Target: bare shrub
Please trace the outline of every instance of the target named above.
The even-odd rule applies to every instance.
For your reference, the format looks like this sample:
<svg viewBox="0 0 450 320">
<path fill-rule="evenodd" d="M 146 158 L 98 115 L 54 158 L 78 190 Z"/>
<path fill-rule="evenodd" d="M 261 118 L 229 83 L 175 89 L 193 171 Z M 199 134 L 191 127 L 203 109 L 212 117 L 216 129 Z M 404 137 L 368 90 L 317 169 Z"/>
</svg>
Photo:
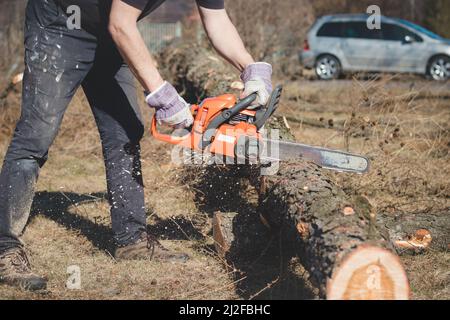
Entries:
<svg viewBox="0 0 450 320">
<path fill-rule="evenodd" d="M 23 49 L 23 28 L 26 0 L 16 0 L 12 1 L 8 0 L 0 0 L 0 69 L 1 73 L 0 78 L 4 84 L 5 80 L 10 78 L 14 73 L 19 71 L 22 65 Z M 3 85 L 0 88 L 2 89 Z"/>
<path fill-rule="evenodd" d="M 450 21 L 450 1 L 446 0 L 435 0 L 430 2 L 426 9 L 426 14 L 425 25 L 440 35 L 450 39 L 450 27 L 449 29 Z"/>
<path fill-rule="evenodd" d="M 267 60 L 275 63 L 275 71 L 282 74 L 289 75 L 295 74 L 299 70 L 294 68 L 299 64 L 297 60 L 293 64 L 291 59 L 296 59 L 300 50 L 308 28 L 310 27 L 314 20 L 314 16 L 311 1 L 303 0 L 286 0 L 282 1 L 268 0 L 234 0 L 226 3 L 230 16 L 253 55 L 259 60 Z"/>
<path fill-rule="evenodd" d="M 447 181 L 450 174 L 449 155 L 450 136 L 448 125 L 448 112 L 442 111 L 447 98 L 427 91 L 427 87 L 410 87 L 409 91 L 394 92 L 393 76 L 385 76 L 375 80 L 362 82 L 354 79 L 353 98 L 351 112 L 346 121 L 343 134 L 344 142 L 348 148 L 352 140 L 364 139 L 364 152 L 372 159 L 373 167 L 369 174 L 363 177 L 339 176 L 341 183 L 357 192 L 362 192 L 368 195 L 378 203 L 379 210 L 390 212 L 437 212 L 448 209 L 450 189 Z"/>
</svg>

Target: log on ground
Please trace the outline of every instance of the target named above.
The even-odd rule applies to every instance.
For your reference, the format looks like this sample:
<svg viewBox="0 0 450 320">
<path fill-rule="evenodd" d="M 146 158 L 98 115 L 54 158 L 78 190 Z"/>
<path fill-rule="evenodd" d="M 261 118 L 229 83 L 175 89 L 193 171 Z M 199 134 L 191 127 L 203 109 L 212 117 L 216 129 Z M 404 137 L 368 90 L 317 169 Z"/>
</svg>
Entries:
<svg viewBox="0 0 450 320">
<path fill-rule="evenodd" d="M 366 216 L 365 209 L 358 206 L 358 202 L 350 198 L 337 186 L 331 180 L 322 169 L 311 163 L 297 162 L 282 163 L 277 174 L 265 177 L 264 188 L 261 192 L 260 211 L 271 226 L 276 229 L 280 229 L 285 242 L 295 242 L 299 256 L 323 295 L 330 299 L 409 299 L 409 287 L 407 277 L 398 257 L 392 250 L 391 243 L 379 232 L 374 217 Z"/>
</svg>

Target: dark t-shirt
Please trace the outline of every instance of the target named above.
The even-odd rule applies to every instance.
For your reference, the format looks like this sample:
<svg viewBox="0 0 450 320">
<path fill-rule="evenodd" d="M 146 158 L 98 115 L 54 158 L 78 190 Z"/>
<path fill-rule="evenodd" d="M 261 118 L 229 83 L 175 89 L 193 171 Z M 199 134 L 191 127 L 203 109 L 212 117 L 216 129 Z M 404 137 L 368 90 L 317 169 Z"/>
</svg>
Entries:
<svg viewBox="0 0 450 320">
<path fill-rule="evenodd" d="M 81 27 L 90 33 L 97 34 L 106 31 L 112 0 L 56 0 L 65 10 L 72 5 L 76 5 L 80 7 L 81 11 Z M 141 19 L 149 14 L 160 6 L 166 0 L 121 0 L 124 2 L 142 11 L 140 18 Z M 195 0 L 199 6 L 211 9 L 224 9 L 224 0 Z"/>
</svg>

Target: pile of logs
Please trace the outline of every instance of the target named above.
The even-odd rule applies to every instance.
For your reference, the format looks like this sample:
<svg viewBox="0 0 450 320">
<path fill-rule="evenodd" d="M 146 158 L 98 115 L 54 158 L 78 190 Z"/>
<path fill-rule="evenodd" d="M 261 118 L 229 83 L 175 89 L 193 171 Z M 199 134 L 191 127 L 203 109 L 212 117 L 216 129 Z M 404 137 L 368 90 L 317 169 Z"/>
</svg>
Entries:
<svg viewBox="0 0 450 320">
<path fill-rule="evenodd" d="M 258 195 L 257 215 L 259 223 L 274 232 L 281 235 L 282 240 L 294 245 L 302 263 L 309 272 L 322 297 L 329 299 L 408 299 L 410 294 L 409 283 L 404 269 L 398 256 L 399 253 L 416 252 L 427 249 L 433 241 L 447 246 L 449 230 L 436 228 L 447 224 L 438 221 L 440 216 L 418 217 L 420 216 L 397 217 L 379 213 L 366 198 L 347 195 L 340 187 L 333 183 L 325 171 L 313 164 L 300 160 L 280 164 L 276 174 L 269 176 L 258 176 L 259 170 L 252 169 L 253 175 L 248 179 L 256 188 Z M 183 45 L 169 48 L 160 56 L 160 66 L 166 71 L 166 75 L 191 102 L 196 102 L 205 97 L 237 92 L 238 73 L 232 70 L 228 65 L 209 50 L 195 45 Z M 240 242 L 236 235 L 246 228 L 242 219 L 239 223 L 239 213 L 216 212 L 213 221 L 213 231 L 216 242 L 216 248 L 220 255 L 229 260 L 235 258 L 229 251 Z M 273 118 L 269 126 L 280 129 L 280 138 L 290 140 L 294 139 L 283 122 Z M 249 225 L 247 232 L 257 232 L 258 228 Z M 208 178 L 220 185 L 221 179 Z"/>
</svg>

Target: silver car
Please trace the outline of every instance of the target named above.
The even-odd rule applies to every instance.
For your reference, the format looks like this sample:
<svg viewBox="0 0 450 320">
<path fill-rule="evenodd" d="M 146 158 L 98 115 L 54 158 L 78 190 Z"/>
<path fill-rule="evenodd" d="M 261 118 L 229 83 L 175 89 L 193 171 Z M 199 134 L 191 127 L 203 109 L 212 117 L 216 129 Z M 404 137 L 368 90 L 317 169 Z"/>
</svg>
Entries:
<svg viewBox="0 0 450 320">
<path fill-rule="evenodd" d="M 368 28 L 368 15 L 359 15 L 343 14 L 320 17 L 311 28 L 308 33 L 303 50 L 300 56 L 302 64 L 308 69 L 314 69 L 318 78 L 324 80 L 337 79 L 343 72 L 378 72 L 415 73 L 429 76 L 435 80 L 446 81 L 450 76 L 450 41 L 420 26 L 405 20 L 395 18 L 381 17 L 381 28 Z"/>
</svg>

